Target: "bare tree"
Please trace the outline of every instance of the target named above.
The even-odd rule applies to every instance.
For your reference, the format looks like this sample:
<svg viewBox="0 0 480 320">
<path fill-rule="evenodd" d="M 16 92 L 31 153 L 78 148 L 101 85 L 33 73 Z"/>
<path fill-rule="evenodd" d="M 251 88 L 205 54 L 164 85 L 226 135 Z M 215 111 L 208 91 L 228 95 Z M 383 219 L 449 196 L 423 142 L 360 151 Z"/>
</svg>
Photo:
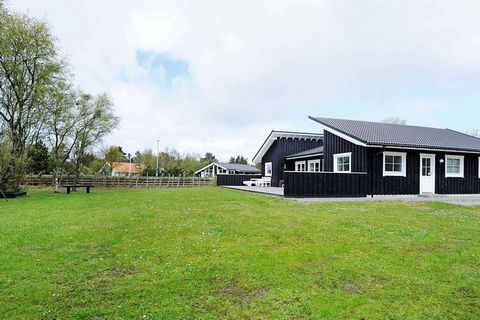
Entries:
<svg viewBox="0 0 480 320">
<path fill-rule="evenodd" d="M 69 83 L 61 81 L 49 91 L 47 102 L 47 110 L 49 115 L 45 123 L 45 131 L 50 145 L 53 164 L 53 180 L 55 192 L 58 192 L 59 184 L 59 178 L 64 172 L 65 164 L 70 156 L 74 143 L 76 127 L 83 114 L 77 111 L 76 100 L 76 95 L 71 88 Z"/>
<path fill-rule="evenodd" d="M 480 129 L 470 129 L 472 130 L 467 130 L 465 133 L 472 136 L 479 138 L 480 138 Z"/>
<path fill-rule="evenodd" d="M 406 125 L 407 124 L 407 120 L 399 117 L 391 117 L 384 119 L 382 122 L 390 124 Z"/>
<path fill-rule="evenodd" d="M 37 137 L 45 116 L 45 97 L 55 79 L 61 77 L 64 69 L 63 65 L 58 57 L 52 36 L 45 24 L 25 16 L 12 14 L 0 9 L 0 119 L 5 130 L 10 156 L 9 161 L 2 166 L 0 181 L 0 189 L 18 190 L 25 173 L 25 158 L 27 144 Z"/>
<path fill-rule="evenodd" d="M 96 144 L 100 142 L 102 138 L 113 131 L 119 125 L 119 118 L 114 115 L 113 108 L 113 104 L 110 98 L 105 93 L 94 97 L 88 94 L 83 93 L 79 95 L 78 104 L 79 110 L 82 115 L 81 119 L 77 122 L 73 145 L 73 159 L 75 163 L 76 181 L 78 183 L 81 167 L 88 153 Z"/>
</svg>

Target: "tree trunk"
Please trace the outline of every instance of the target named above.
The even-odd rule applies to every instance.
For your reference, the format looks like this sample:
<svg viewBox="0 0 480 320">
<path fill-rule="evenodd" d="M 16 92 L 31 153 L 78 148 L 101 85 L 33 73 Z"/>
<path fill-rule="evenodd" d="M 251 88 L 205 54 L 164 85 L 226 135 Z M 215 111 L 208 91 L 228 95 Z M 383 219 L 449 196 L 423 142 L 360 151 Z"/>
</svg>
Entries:
<svg viewBox="0 0 480 320">
<path fill-rule="evenodd" d="M 59 193 L 59 175 L 57 170 L 56 168 L 53 172 L 53 183 L 54 191 L 55 193 Z"/>
<path fill-rule="evenodd" d="M 12 148 L 11 157 L 9 162 L 5 170 L 2 175 L 0 183 L 0 189 L 3 191 L 19 191 L 21 186 L 22 180 L 24 176 L 25 172 L 24 164 L 24 153 L 25 148 L 21 139 L 15 138 L 15 134 L 12 140 Z"/>
</svg>

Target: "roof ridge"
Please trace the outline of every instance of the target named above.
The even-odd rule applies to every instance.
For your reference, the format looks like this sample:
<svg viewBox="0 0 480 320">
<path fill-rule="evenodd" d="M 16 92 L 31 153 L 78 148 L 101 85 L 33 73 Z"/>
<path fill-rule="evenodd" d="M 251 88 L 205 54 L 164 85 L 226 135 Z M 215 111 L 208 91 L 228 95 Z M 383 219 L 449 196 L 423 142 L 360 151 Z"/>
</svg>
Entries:
<svg viewBox="0 0 480 320">
<path fill-rule="evenodd" d="M 390 123 L 375 121 L 358 120 L 350 119 L 335 118 L 323 117 L 317 117 L 309 116 L 309 118 L 313 120 L 317 118 L 318 119 L 334 120 L 339 121 L 352 121 L 366 123 L 379 124 L 392 126 L 403 127 L 407 126 L 408 127 L 424 128 L 431 129 L 443 130 L 447 130 L 447 128 L 433 127 L 429 126 L 425 126 L 406 124 L 398 124 Z"/>
<path fill-rule="evenodd" d="M 448 128 L 446 128 L 446 130 L 461 134 L 469 137 L 474 138 L 478 140 L 480 140 L 480 137 L 479 137 L 472 135 L 469 134 L 464 132 L 460 132 L 460 131 Z"/>
</svg>

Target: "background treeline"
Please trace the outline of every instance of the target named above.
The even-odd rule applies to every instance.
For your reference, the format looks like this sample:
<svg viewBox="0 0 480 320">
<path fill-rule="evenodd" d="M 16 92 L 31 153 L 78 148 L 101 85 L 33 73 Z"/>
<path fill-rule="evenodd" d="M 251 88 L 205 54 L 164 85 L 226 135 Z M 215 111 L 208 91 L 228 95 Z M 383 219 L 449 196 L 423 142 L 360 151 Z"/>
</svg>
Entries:
<svg viewBox="0 0 480 320">
<path fill-rule="evenodd" d="M 79 173 L 84 175 L 99 174 L 110 174 L 110 167 L 105 165 L 121 162 L 136 164 L 138 168 L 143 168 L 141 175 L 146 176 L 152 176 L 156 175 L 157 167 L 157 154 L 150 149 L 146 149 L 142 151 L 137 151 L 134 155 L 124 152 L 122 146 L 112 146 L 101 149 L 95 153 L 87 153 L 84 157 L 79 167 Z M 159 152 L 158 161 L 159 174 L 166 176 L 193 176 L 197 170 L 213 162 L 218 162 L 215 156 L 211 153 L 207 153 L 202 157 L 197 154 L 182 154 L 171 147 Z M 29 148 L 27 159 L 27 172 L 30 174 L 48 174 L 53 172 L 54 168 L 54 158 L 51 151 L 42 141 L 40 141 Z M 76 162 L 72 159 L 68 159 L 63 168 L 63 174 L 71 175 L 76 174 L 77 170 Z M 247 159 L 242 156 L 230 157 L 229 163 L 247 163 Z"/>
</svg>

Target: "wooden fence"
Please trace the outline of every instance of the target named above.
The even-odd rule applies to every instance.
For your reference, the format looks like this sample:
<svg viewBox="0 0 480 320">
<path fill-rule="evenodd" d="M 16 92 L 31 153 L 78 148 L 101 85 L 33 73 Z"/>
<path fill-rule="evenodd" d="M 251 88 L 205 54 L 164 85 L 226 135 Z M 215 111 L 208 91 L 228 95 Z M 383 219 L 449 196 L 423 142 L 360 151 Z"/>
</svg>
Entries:
<svg viewBox="0 0 480 320">
<path fill-rule="evenodd" d="M 80 185 L 91 185 L 97 188 L 180 188 L 195 187 L 216 186 L 216 179 L 197 177 L 175 177 L 171 176 L 155 177 L 140 176 L 126 177 L 116 177 L 101 175 L 89 175 L 87 176 L 81 176 L 79 182 Z M 30 175 L 26 177 L 26 186 L 53 186 L 53 176 L 49 175 L 36 176 Z M 65 175 L 60 177 L 59 181 L 60 185 L 65 185 L 75 183 L 75 176 L 71 175 Z"/>
<path fill-rule="evenodd" d="M 364 173 L 343 173 L 321 172 L 296 172 L 286 171 L 284 174 L 285 179 L 284 190 L 285 197 L 367 197 L 367 175 Z"/>
</svg>

